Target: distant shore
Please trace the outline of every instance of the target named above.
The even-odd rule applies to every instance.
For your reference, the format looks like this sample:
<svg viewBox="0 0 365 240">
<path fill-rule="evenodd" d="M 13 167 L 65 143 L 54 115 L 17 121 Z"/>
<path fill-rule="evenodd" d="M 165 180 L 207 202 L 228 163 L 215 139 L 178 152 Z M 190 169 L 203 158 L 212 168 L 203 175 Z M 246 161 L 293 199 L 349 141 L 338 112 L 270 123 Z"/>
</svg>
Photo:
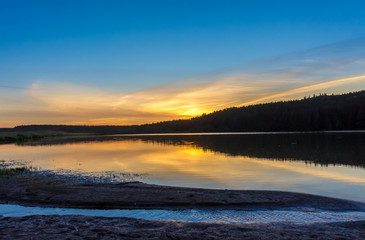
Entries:
<svg viewBox="0 0 365 240">
<path fill-rule="evenodd" d="M 21 176 L 0 176 L 0 202 L 16 204 L 27 206 L 38 206 L 101 209 L 178 209 L 201 208 L 253 210 L 269 210 L 305 207 L 333 211 L 365 211 L 365 204 L 361 203 L 313 195 L 278 191 L 231 190 L 202 189 L 161 186 L 135 182 L 116 184 L 81 184 L 69 183 L 42 176 L 37 177 Z M 86 237 L 93 239 L 103 238 L 142 239 L 149 237 L 153 239 L 240 239 L 244 237 L 252 238 L 271 239 L 275 238 L 312 239 L 322 238 L 331 239 L 360 239 L 365 237 L 365 221 L 334 223 L 296 224 L 292 223 L 249 224 L 245 223 L 194 223 L 178 221 L 144 220 L 125 218 L 114 218 L 75 216 L 31 216 L 10 218 L 0 217 L 0 237 L 18 239 L 45 239 L 52 236 L 58 239 L 82 239 Z"/>
</svg>

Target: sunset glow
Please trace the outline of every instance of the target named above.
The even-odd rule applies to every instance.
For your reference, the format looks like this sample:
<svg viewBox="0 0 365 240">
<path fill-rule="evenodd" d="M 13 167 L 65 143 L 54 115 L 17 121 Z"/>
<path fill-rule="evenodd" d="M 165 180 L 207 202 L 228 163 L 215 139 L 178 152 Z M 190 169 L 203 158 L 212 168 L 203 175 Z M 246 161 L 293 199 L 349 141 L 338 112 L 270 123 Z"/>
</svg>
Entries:
<svg viewBox="0 0 365 240">
<path fill-rule="evenodd" d="M 181 1 L 153 0 L 47 0 L 1 0 L 0 15 L 0 208 L 0 236 L 6 239 L 36 238 L 43 239 L 125 238 L 148 239 L 302 239 L 326 238 L 361 239 L 365 232 L 365 131 L 365 1 L 299 1 L 185 0 Z"/>
<path fill-rule="evenodd" d="M 315 11 L 307 6 L 293 5 L 290 11 L 285 10 L 289 6 L 275 8 L 280 14 L 263 13 L 260 5 L 237 2 L 223 11 L 221 4 L 211 2 L 209 7 L 198 3 L 194 8 L 181 3 L 165 4 L 161 8 L 146 2 L 142 5 L 131 3 L 112 8 L 108 5 L 93 5 L 79 17 L 78 4 L 68 6 L 60 4 L 55 12 L 51 3 L 43 5 L 43 12 L 28 2 L 20 9 L 9 3 L 9 9 L 15 8 L 19 10 L 15 16 L 4 12 L 0 14 L 2 22 L 10 23 L 3 28 L 3 37 L 0 42 L 0 128 L 31 124 L 131 125 L 178 119 L 186 119 L 226 108 L 277 101 L 297 99 L 322 93 L 337 94 L 363 90 L 365 86 L 365 40 L 363 36 L 363 14 L 355 14 L 352 8 L 350 18 L 341 19 L 326 11 Z M 344 11 L 351 5 L 333 5 L 334 11 L 340 11 L 342 16 L 347 16 Z M 261 13 L 250 15 L 249 22 L 242 11 L 248 7 Z M 29 22 L 33 30 L 25 31 L 18 22 Z M 186 21 L 186 16 L 200 16 L 193 21 Z M 287 19 L 298 19 L 288 28 Z M 311 12 L 315 21 L 306 21 Z M 53 13 L 46 18 L 41 14 L 45 12 Z M 159 19 L 169 12 L 174 14 Z M 59 16 L 70 16 L 67 20 Z M 42 26 L 53 23 L 52 27 Z M 96 21 L 95 15 L 101 16 Z M 318 28 L 322 23 L 327 25 Z"/>
</svg>

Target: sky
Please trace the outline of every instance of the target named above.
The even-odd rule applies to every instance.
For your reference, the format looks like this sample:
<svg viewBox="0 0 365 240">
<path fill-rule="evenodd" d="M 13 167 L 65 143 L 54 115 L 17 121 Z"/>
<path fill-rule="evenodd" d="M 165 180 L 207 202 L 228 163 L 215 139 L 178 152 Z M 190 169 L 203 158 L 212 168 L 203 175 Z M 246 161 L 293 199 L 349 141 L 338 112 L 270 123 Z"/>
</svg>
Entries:
<svg viewBox="0 0 365 240">
<path fill-rule="evenodd" d="M 123 1 L 84 1 L 70 0 L 38 1 L 2 0 L 0 5 L 0 127 L 11 127 L 19 125 L 36 124 L 130 125 L 191 117 L 229 107 L 300 98 L 320 93 L 337 94 L 365 89 L 365 2 L 361 1 L 213 1 L 158 1 L 139 0 Z"/>
</svg>

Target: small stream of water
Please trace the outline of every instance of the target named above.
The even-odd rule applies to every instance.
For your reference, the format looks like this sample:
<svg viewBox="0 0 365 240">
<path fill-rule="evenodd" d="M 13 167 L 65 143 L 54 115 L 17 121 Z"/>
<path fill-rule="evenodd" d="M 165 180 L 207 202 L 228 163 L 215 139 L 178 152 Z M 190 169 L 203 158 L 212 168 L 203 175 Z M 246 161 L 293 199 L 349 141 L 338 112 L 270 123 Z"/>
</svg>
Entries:
<svg viewBox="0 0 365 240">
<path fill-rule="evenodd" d="M 344 211 L 340 212 L 330 211 L 325 211 L 313 209 L 287 210 L 265 210 L 249 211 L 227 210 L 185 209 L 187 210 L 146 210 L 142 209 L 130 210 L 124 210 L 116 209 L 110 210 L 88 209 L 54 208 L 32 207 L 27 207 L 16 205 L 4 204 L 0 204 L 0 215 L 7 217 L 17 217 L 33 215 L 80 215 L 89 216 L 112 217 L 126 217 L 151 220 L 177 220 L 195 222 L 233 222 L 256 223 L 290 222 L 299 223 L 322 222 L 356 221 L 365 220 L 365 212 L 353 211 Z"/>
</svg>

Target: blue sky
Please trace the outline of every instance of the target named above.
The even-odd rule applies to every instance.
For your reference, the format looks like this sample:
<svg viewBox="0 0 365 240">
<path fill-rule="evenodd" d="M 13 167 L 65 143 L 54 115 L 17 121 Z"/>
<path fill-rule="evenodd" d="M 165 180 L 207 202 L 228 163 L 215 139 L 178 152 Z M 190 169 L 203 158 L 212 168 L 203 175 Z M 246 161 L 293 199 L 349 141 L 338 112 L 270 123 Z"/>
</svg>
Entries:
<svg viewBox="0 0 365 240">
<path fill-rule="evenodd" d="M 24 109 L 28 110 L 45 103 L 27 91 L 37 89 L 55 91 L 63 97 L 71 92 L 87 93 L 91 96 L 97 91 L 102 91 L 106 95 L 115 95 L 118 99 L 159 88 L 163 89 L 168 85 L 170 90 L 178 85 L 178 89 L 186 83 L 192 85 L 204 82 L 213 82 L 224 73 L 238 72 L 241 74 L 252 73 L 252 65 L 256 72 L 272 71 L 276 59 L 291 56 L 301 61 L 307 52 L 317 48 L 324 49 L 335 44 L 325 55 L 327 63 L 334 55 L 335 61 L 363 57 L 363 50 L 359 57 L 357 48 L 346 51 L 352 44 L 363 49 L 365 32 L 365 2 L 361 1 L 140 1 L 14 1 L 1 1 L 0 14 L 0 91 L 3 95 L 2 105 L 11 105 L 19 111 L 13 114 L 14 124 L 21 123 L 18 116 L 38 123 L 55 122 L 44 113 L 43 119 L 37 120 L 26 115 Z M 348 77 L 361 74 L 358 60 L 353 66 L 349 66 L 338 77 Z M 317 82 L 337 79 L 327 68 L 328 78 L 324 72 Z M 170 118 L 175 118 L 179 116 L 166 110 L 164 114 Z M 14 105 L 14 96 L 25 99 L 26 104 L 20 100 Z M 153 118 L 142 118 L 131 122 L 143 122 Z M 184 112 L 199 113 L 203 111 L 194 109 Z M 9 119 L 0 121 L 0 124 L 9 125 Z M 322 53 L 316 53 L 311 57 L 319 59 Z M 288 67 L 288 61 L 278 68 Z M 274 91 L 280 91 L 280 85 L 276 85 Z M 214 102 L 210 108 L 206 107 L 207 111 L 214 109 Z M 317 81 L 312 79 L 307 84 L 312 84 Z M 73 121 L 64 119 L 65 122 L 79 122 Z M 88 123 L 86 118 L 80 122 Z M 125 118 L 120 124 L 128 122 Z M 185 106 L 194 106 L 193 102 Z M 120 105 L 117 101 L 112 106 Z M 228 107 L 228 103 L 220 106 Z M 29 102 L 35 103 L 29 107 Z M 25 89 L 9 88 L 16 87 Z"/>
</svg>

